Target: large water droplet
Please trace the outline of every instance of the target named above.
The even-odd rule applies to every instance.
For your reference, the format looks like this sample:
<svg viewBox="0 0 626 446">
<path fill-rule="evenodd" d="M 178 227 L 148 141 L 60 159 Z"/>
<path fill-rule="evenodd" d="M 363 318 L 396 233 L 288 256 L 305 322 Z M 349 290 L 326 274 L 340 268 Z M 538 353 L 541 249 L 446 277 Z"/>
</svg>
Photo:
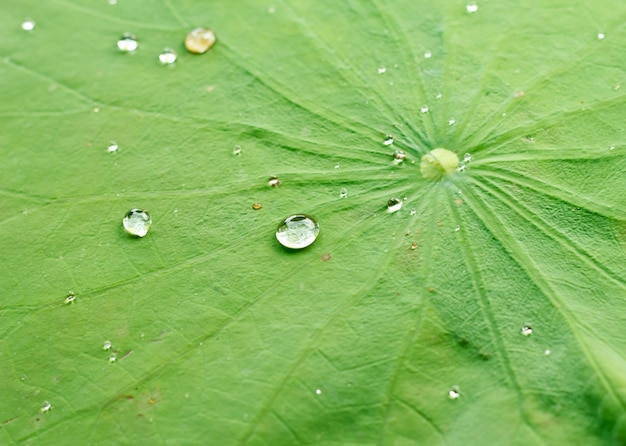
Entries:
<svg viewBox="0 0 626 446">
<path fill-rule="evenodd" d="M 298 214 L 287 217 L 284 221 L 280 223 L 276 231 L 276 239 L 284 246 L 291 249 L 302 249 L 312 244 L 316 239 L 319 233 L 319 224 L 313 218 L 303 214 Z"/>
<path fill-rule="evenodd" d="M 216 43 L 216 37 L 214 32 L 210 29 L 200 27 L 194 29 L 187 34 L 185 40 L 185 47 L 190 53 L 201 54 L 206 52 Z"/>
<path fill-rule="evenodd" d="M 533 333 L 533 329 L 528 325 L 524 325 L 521 330 L 521 334 L 525 336 L 529 336 Z"/>
<path fill-rule="evenodd" d="M 112 141 L 111 141 L 108 146 L 107 148 L 107 152 L 112 153 L 116 152 L 117 151 L 119 147 L 117 143 Z"/>
<path fill-rule="evenodd" d="M 392 144 L 393 144 L 394 140 L 393 136 L 391 135 L 386 135 L 383 142 L 383 145 L 388 146 Z"/>
<path fill-rule="evenodd" d="M 148 212 L 141 209 L 135 208 L 127 212 L 123 219 L 123 225 L 125 229 L 129 234 L 134 235 L 140 237 L 144 237 L 147 233 L 150 228 L 152 221 L 150 214 Z"/>
<path fill-rule="evenodd" d="M 478 5 L 474 3 L 470 3 L 466 5 L 466 11 L 469 13 L 473 13 L 477 12 L 478 8 Z"/>
<path fill-rule="evenodd" d="M 29 18 L 27 18 L 22 22 L 21 26 L 24 31 L 31 31 L 35 28 L 36 24 L 35 21 Z"/>
<path fill-rule="evenodd" d="M 387 212 L 392 213 L 399 211 L 402 207 L 403 203 L 403 201 L 398 198 L 394 197 L 393 197 L 388 200 L 387 205 Z"/>
<path fill-rule="evenodd" d="M 46 413 L 52 409 L 52 406 L 50 402 L 46 401 L 44 401 L 42 405 L 40 410 L 42 413 Z"/>
<path fill-rule="evenodd" d="M 420 171 L 424 178 L 435 181 L 441 179 L 444 175 L 448 175 L 454 172 L 459 163 L 458 156 L 452 151 L 442 148 L 437 148 L 422 157 L 420 165 Z"/>
<path fill-rule="evenodd" d="M 177 55 L 175 51 L 173 49 L 169 48 L 164 48 L 163 52 L 158 57 L 161 64 L 165 65 L 169 65 L 174 63 L 177 59 Z"/>
<path fill-rule="evenodd" d="M 112 344 L 109 340 L 105 340 L 103 344 L 103 350 L 110 350 L 112 346 Z"/>
<path fill-rule="evenodd" d="M 236 145 L 235 145 L 232 151 L 232 154 L 236 156 L 237 156 L 241 155 L 242 151 L 242 149 L 240 145 L 238 144 Z"/>
<path fill-rule="evenodd" d="M 449 390 L 448 394 L 449 398 L 454 400 L 459 398 L 460 396 L 460 390 L 459 386 L 455 385 Z"/>
<path fill-rule="evenodd" d="M 117 45 L 120 51 L 127 52 L 131 52 L 135 51 L 138 47 L 138 43 L 137 39 L 132 33 L 126 33 L 117 41 Z"/>
</svg>

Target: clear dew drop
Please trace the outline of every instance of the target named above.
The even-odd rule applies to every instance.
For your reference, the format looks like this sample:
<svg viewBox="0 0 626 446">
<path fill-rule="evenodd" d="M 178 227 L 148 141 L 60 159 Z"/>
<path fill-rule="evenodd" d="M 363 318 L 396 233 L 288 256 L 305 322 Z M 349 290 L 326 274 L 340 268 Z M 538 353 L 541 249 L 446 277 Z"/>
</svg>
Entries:
<svg viewBox="0 0 626 446">
<path fill-rule="evenodd" d="M 426 51 L 424 54 L 424 58 L 427 59 L 431 58 L 432 56 L 432 52 L 430 51 Z"/>
<path fill-rule="evenodd" d="M 24 31 L 31 31 L 35 28 L 36 24 L 35 21 L 29 18 L 27 18 L 22 22 L 21 27 Z"/>
<path fill-rule="evenodd" d="M 111 349 L 112 345 L 112 344 L 109 340 L 105 340 L 103 344 L 103 350 L 105 350 L 106 351 Z"/>
<path fill-rule="evenodd" d="M 402 162 L 406 159 L 406 153 L 402 150 L 396 150 L 393 154 L 394 161 L 396 164 L 400 164 Z"/>
<path fill-rule="evenodd" d="M 64 301 L 65 304 L 71 304 L 76 300 L 76 296 L 74 292 L 73 291 L 69 291 Z"/>
<path fill-rule="evenodd" d="M 392 213 L 399 211 L 402 207 L 403 205 L 403 201 L 395 197 L 393 197 L 388 200 L 387 205 L 387 212 Z"/>
<path fill-rule="evenodd" d="M 456 226 L 455 226 L 454 230 L 455 232 L 459 232 L 461 229 L 462 228 L 458 225 Z"/>
<path fill-rule="evenodd" d="M 472 155 L 469 153 L 465 153 L 463 158 L 463 162 L 466 163 L 468 163 L 472 161 Z"/>
<path fill-rule="evenodd" d="M 125 33 L 117 42 L 118 49 L 123 52 L 134 52 L 138 47 L 138 43 L 137 39 L 133 34 L 129 33 Z"/>
<path fill-rule="evenodd" d="M 348 192 L 347 188 L 344 187 L 340 189 L 339 197 L 342 198 L 344 198 L 348 197 Z"/>
<path fill-rule="evenodd" d="M 472 13 L 476 13 L 478 9 L 478 5 L 474 3 L 470 3 L 466 5 L 466 11 L 471 14 Z"/>
<path fill-rule="evenodd" d="M 455 400 L 459 398 L 460 396 L 460 390 L 459 386 L 455 385 L 449 390 L 448 395 L 449 398 Z"/>
<path fill-rule="evenodd" d="M 528 325 L 524 325 L 521 329 L 521 334 L 524 336 L 529 336 L 533 333 L 533 329 Z"/>
<path fill-rule="evenodd" d="M 606 39 L 605 38 L 605 34 L 603 33 L 598 33 L 597 35 L 597 39 L 600 40 Z"/>
<path fill-rule="evenodd" d="M 412 216 L 416 215 L 417 212 L 416 209 L 411 209 L 410 211 L 410 215 Z"/>
<path fill-rule="evenodd" d="M 175 51 L 173 49 L 169 48 L 164 48 L 163 53 L 159 54 L 158 58 L 161 64 L 166 65 L 170 65 L 177 61 L 177 55 Z"/>
<path fill-rule="evenodd" d="M 112 153 L 117 152 L 117 151 L 119 147 L 117 143 L 113 141 L 111 141 L 108 146 L 107 148 L 107 152 Z"/>
<path fill-rule="evenodd" d="M 304 214 L 297 214 L 288 217 L 278 225 L 276 232 L 276 237 L 280 244 L 291 249 L 302 249 L 312 244 L 318 236 L 320 228 L 318 223 L 311 217 Z"/>
<path fill-rule="evenodd" d="M 448 124 L 451 126 L 452 126 L 456 123 L 456 119 L 455 118 L 451 118 L 448 120 Z"/>
<path fill-rule="evenodd" d="M 195 54 L 201 54 L 206 52 L 215 44 L 216 40 L 215 33 L 211 29 L 199 27 L 194 29 L 187 34 L 185 38 L 185 46 L 188 51 Z"/>
<path fill-rule="evenodd" d="M 322 394 L 322 390 L 320 389 L 316 389 L 315 392 L 317 395 L 321 395 Z"/>
<path fill-rule="evenodd" d="M 386 135 L 383 142 L 383 145 L 388 146 L 392 145 L 394 143 L 394 139 L 392 135 Z"/>
<path fill-rule="evenodd" d="M 438 101 L 440 99 L 444 96 L 440 93 L 437 93 L 435 97 Z"/>
<path fill-rule="evenodd" d="M 49 412 L 52 408 L 52 406 L 50 402 L 46 401 L 44 401 L 40 409 L 41 414 L 42 413 L 46 413 Z"/>
<path fill-rule="evenodd" d="M 117 360 L 117 353 L 113 352 L 112 352 L 109 357 L 108 361 L 110 362 L 108 363 L 115 363 Z"/>
<path fill-rule="evenodd" d="M 281 185 L 281 182 L 277 176 L 271 176 L 268 181 L 268 185 L 271 187 L 276 188 Z"/>
<path fill-rule="evenodd" d="M 387 70 L 386 67 L 382 66 L 377 69 L 378 74 L 382 75 L 382 74 L 386 73 Z"/>
<path fill-rule="evenodd" d="M 20 378 L 21 381 L 25 381 L 28 380 L 28 376 L 25 374 L 23 374 Z"/>
<path fill-rule="evenodd" d="M 144 237 L 149 231 L 152 221 L 150 214 L 145 210 L 134 208 L 127 212 L 123 219 L 123 225 L 125 230 L 130 234 L 140 237 Z"/>
<path fill-rule="evenodd" d="M 429 112 L 429 108 L 428 105 L 423 105 L 420 109 L 421 112 L 423 113 L 427 113 Z"/>
<path fill-rule="evenodd" d="M 232 154 L 236 156 L 237 156 L 241 155 L 242 151 L 242 150 L 241 146 L 237 144 L 238 145 L 235 145 L 232 151 Z"/>
<path fill-rule="evenodd" d="M 466 168 L 466 163 L 462 161 L 459 161 L 456 170 L 459 172 L 464 172 Z"/>
<path fill-rule="evenodd" d="M 545 357 L 546 356 L 549 356 L 551 354 L 551 350 L 550 349 L 546 349 L 544 352 Z"/>
</svg>

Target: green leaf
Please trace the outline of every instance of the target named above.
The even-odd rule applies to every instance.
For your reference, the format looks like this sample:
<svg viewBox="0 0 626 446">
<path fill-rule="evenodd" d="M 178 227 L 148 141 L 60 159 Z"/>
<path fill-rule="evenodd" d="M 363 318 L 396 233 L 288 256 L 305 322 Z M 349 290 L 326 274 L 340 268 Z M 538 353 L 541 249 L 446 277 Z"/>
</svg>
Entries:
<svg viewBox="0 0 626 446">
<path fill-rule="evenodd" d="M 459 0 L 236 1 L 107 0 L 12 0 L 0 5 L 0 382 L 0 444 L 113 444 L 386 445 L 623 444 L 626 440 L 626 187 L 625 84 L 626 3 L 619 0 L 478 1 L 475 13 Z M 298 212 L 314 216 L 321 226 L 314 245 L 296 252 L 282 248 L 273 235 L 279 221 Z M 196 25 L 213 28 L 219 41 L 206 55 L 188 54 L 181 42 Z M 135 206 L 150 211 L 154 224 L 145 238 L 134 238 L 123 232 L 121 217 Z M 119 52 L 115 43 L 125 31 L 137 35 L 140 47 L 132 54 Z M 157 58 L 164 47 L 174 47 L 179 60 L 162 67 Z M 423 157 L 439 147 L 425 162 L 442 162 L 441 172 L 419 168 Z M 392 196 L 404 200 L 402 209 L 391 214 L 385 207 Z M 464 169 L 450 168 L 451 152 L 467 161 Z M 20 28 L 26 16 L 37 22 L 32 32 Z M 405 161 L 393 163 L 394 149 L 406 152 Z M 283 184 L 274 189 L 266 182 L 275 174 Z M 107 152 L 111 140 L 119 145 L 117 152 Z"/>
</svg>

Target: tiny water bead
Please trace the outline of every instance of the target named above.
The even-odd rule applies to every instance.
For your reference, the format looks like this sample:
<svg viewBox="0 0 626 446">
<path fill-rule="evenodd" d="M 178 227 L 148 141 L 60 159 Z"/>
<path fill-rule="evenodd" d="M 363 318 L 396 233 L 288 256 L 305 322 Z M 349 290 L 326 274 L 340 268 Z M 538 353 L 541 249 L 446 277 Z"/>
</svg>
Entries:
<svg viewBox="0 0 626 446">
<path fill-rule="evenodd" d="M 459 398 L 460 396 L 460 387 L 455 385 L 449 390 L 448 395 L 449 398 L 455 400 Z"/>
<path fill-rule="evenodd" d="M 112 141 L 111 141 L 108 146 L 107 148 L 107 152 L 112 153 L 116 152 L 117 151 L 119 147 L 117 143 Z"/>
<path fill-rule="evenodd" d="M 388 146 L 392 145 L 394 143 L 394 139 L 392 135 L 386 135 L 383 141 L 383 145 Z"/>
<path fill-rule="evenodd" d="M 466 168 L 466 163 L 462 161 L 459 161 L 458 165 L 456 170 L 459 172 L 464 172 Z"/>
<path fill-rule="evenodd" d="M 549 356 L 551 354 L 551 350 L 547 349 L 544 352 L 544 354 L 545 356 Z"/>
<path fill-rule="evenodd" d="M 456 122 L 455 118 L 451 118 L 448 120 L 448 124 L 451 126 L 453 126 Z"/>
<path fill-rule="evenodd" d="M 421 112 L 423 113 L 427 113 L 429 112 L 429 108 L 428 105 L 423 105 L 420 109 Z"/>
<path fill-rule="evenodd" d="M 603 33 L 598 33 L 597 35 L 597 39 L 599 40 L 603 40 L 605 38 L 605 34 Z"/>
<path fill-rule="evenodd" d="M 521 334 L 524 336 L 529 336 L 533 333 L 533 329 L 528 325 L 526 325 L 521 328 Z"/>
<path fill-rule="evenodd" d="M 255 210 L 260 210 L 262 208 L 262 204 L 260 203 L 255 203 L 252 205 L 252 209 Z"/>
<path fill-rule="evenodd" d="M 52 406 L 50 402 L 46 401 L 44 401 L 40 409 L 41 414 L 42 413 L 46 413 L 49 412 L 52 408 Z"/>
<path fill-rule="evenodd" d="M 271 187 L 275 188 L 279 186 L 280 186 L 281 182 L 277 176 L 271 176 L 268 181 L 268 185 Z"/>
<path fill-rule="evenodd" d="M 280 244 L 291 249 L 302 249 L 312 244 L 316 239 L 319 233 L 319 224 L 311 217 L 304 214 L 297 214 L 288 217 L 278 225 L 276 232 L 276 237 Z"/>
<path fill-rule="evenodd" d="M 478 5 L 474 3 L 470 3 L 466 5 L 466 11 L 471 14 L 477 12 L 478 8 Z"/>
<path fill-rule="evenodd" d="M 468 163 L 472 161 L 472 155 L 469 153 L 465 153 L 463 158 L 463 162 L 466 163 Z"/>
<path fill-rule="evenodd" d="M 113 352 L 112 352 L 109 357 L 109 363 L 115 363 L 117 360 L 117 353 Z"/>
<path fill-rule="evenodd" d="M 127 212 L 123 219 L 123 224 L 124 228 L 129 234 L 141 237 L 145 236 L 150 228 L 152 221 L 150 214 L 145 210 L 134 208 Z"/>
<path fill-rule="evenodd" d="M 346 198 L 348 195 L 348 191 L 346 187 L 340 189 L 340 193 L 339 194 L 340 198 Z"/>
<path fill-rule="evenodd" d="M 242 150 L 241 146 L 237 144 L 238 145 L 235 145 L 232 151 L 232 154 L 236 156 L 237 156 L 241 155 L 242 151 Z"/>
<path fill-rule="evenodd" d="M 192 30 L 186 35 L 184 44 L 188 51 L 195 54 L 201 54 L 206 52 L 215 44 L 216 40 L 215 33 L 211 29 L 199 27 Z"/>
<path fill-rule="evenodd" d="M 430 51 L 426 51 L 424 54 L 424 58 L 428 59 L 432 57 L 432 52 Z"/>
<path fill-rule="evenodd" d="M 112 345 L 112 344 L 109 340 L 105 340 L 103 344 L 103 350 L 105 350 L 106 351 L 111 349 Z"/>
<path fill-rule="evenodd" d="M 177 61 L 177 55 L 176 53 L 173 49 L 169 48 L 164 48 L 163 52 L 158 56 L 160 63 L 164 65 L 170 65 Z"/>
<path fill-rule="evenodd" d="M 32 19 L 28 18 L 22 22 L 21 27 L 24 31 L 31 31 L 35 28 L 36 24 Z"/>
<path fill-rule="evenodd" d="M 71 304 L 75 301 L 76 297 L 75 293 L 73 291 L 69 291 L 64 301 L 65 304 Z"/>
<path fill-rule="evenodd" d="M 129 33 L 125 33 L 117 42 L 118 49 L 123 52 L 134 52 L 138 47 L 138 43 L 137 39 L 133 34 Z"/>
<path fill-rule="evenodd" d="M 403 201 L 398 198 L 394 197 L 393 197 L 388 200 L 387 205 L 387 212 L 392 213 L 399 211 L 402 207 L 403 205 Z"/>
<path fill-rule="evenodd" d="M 461 229 L 462 228 L 458 225 L 456 226 L 455 226 L 454 230 L 455 232 L 459 232 Z"/>
<path fill-rule="evenodd" d="M 316 389 L 315 392 L 317 395 L 321 395 L 322 394 L 322 390 L 320 389 Z"/>
<path fill-rule="evenodd" d="M 459 162 L 458 156 L 453 152 L 447 149 L 441 148 L 437 148 L 422 157 L 420 165 L 420 172 L 425 179 L 436 181 L 440 179 L 445 175 L 449 175 L 454 172 L 458 166 Z"/>
<path fill-rule="evenodd" d="M 406 159 L 406 153 L 402 150 L 396 150 L 393 154 L 394 161 L 396 164 L 400 164 L 401 163 Z"/>
<path fill-rule="evenodd" d="M 387 70 L 386 67 L 382 66 L 378 68 L 377 72 L 382 75 L 382 74 L 386 73 Z"/>
</svg>

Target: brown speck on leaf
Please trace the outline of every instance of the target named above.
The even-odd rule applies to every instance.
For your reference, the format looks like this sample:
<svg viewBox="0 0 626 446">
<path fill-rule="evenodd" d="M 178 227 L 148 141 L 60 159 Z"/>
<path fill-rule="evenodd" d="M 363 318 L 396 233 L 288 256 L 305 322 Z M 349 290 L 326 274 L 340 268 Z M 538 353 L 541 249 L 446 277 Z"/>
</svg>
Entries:
<svg viewBox="0 0 626 446">
<path fill-rule="evenodd" d="M 320 258 L 322 262 L 326 262 L 330 260 L 331 258 L 331 254 L 329 253 L 324 253 Z"/>
<path fill-rule="evenodd" d="M 208 93 L 212 93 L 214 91 L 215 87 L 211 85 L 212 86 L 207 86 L 206 90 Z"/>
<path fill-rule="evenodd" d="M 435 289 L 433 287 L 429 287 L 428 290 L 429 293 L 434 293 Z"/>
<path fill-rule="evenodd" d="M 156 400 L 154 398 L 150 398 L 149 401 L 150 404 L 155 404 Z"/>
<path fill-rule="evenodd" d="M 463 200 L 459 198 L 455 199 L 455 204 L 457 205 L 461 205 L 463 204 Z"/>
<path fill-rule="evenodd" d="M 519 98 L 525 96 L 525 92 L 522 90 L 518 91 L 517 90 L 514 94 L 515 99 L 516 98 Z"/>
<path fill-rule="evenodd" d="M 262 208 L 262 204 L 260 203 L 255 203 L 252 205 L 252 209 L 255 210 L 260 210 Z"/>
</svg>

